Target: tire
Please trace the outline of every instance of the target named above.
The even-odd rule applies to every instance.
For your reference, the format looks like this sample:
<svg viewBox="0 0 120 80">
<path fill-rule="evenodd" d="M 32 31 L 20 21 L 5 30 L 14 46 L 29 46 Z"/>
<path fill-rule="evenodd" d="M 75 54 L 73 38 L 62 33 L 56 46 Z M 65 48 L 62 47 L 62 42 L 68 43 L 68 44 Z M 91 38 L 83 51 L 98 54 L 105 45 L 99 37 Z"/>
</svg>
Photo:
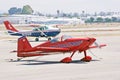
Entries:
<svg viewBox="0 0 120 80">
<path fill-rule="evenodd" d="M 49 37 L 48 40 L 49 41 L 52 39 Z"/>
<path fill-rule="evenodd" d="M 39 38 L 35 38 L 35 41 L 39 41 Z"/>
</svg>

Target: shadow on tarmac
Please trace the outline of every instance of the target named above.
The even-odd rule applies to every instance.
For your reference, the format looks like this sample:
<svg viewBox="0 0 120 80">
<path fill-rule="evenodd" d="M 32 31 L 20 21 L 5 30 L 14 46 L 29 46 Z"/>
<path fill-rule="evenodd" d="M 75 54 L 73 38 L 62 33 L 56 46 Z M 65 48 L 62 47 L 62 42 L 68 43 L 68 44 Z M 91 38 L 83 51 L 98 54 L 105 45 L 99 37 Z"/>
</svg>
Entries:
<svg viewBox="0 0 120 80">
<path fill-rule="evenodd" d="M 59 61 L 20 60 L 20 61 L 10 61 L 10 62 L 26 62 L 19 65 L 49 65 L 49 64 L 86 64 L 90 62 L 84 62 L 84 61 L 80 61 L 80 60 L 74 60 L 71 63 L 62 63 Z M 92 60 L 92 61 L 100 61 L 100 60 Z M 90 61 L 91 62 L 91 61 Z"/>
</svg>

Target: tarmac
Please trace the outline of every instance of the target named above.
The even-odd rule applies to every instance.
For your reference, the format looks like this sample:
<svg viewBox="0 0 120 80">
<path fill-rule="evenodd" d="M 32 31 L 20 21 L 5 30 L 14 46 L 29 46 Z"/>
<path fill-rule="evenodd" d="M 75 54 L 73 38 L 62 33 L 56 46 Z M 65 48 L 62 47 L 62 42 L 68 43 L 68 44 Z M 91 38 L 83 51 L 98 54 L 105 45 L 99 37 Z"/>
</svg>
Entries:
<svg viewBox="0 0 120 80">
<path fill-rule="evenodd" d="M 94 31 L 93 33 L 88 31 L 87 34 L 87 36 L 94 37 L 96 38 L 98 43 L 103 43 L 107 44 L 107 46 L 99 49 L 100 48 L 92 49 L 87 51 L 88 55 L 92 57 L 92 61 L 88 62 L 83 62 L 79 60 L 84 57 L 83 53 L 80 53 L 76 52 L 76 53 L 73 57 L 73 61 L 70 63 L 60 63 L 60 60 L 71 55 L 70 53 L 66 54 L 51 55 L 47 56 L 33 57 L 29 58 L 25 58 L 20 61 L 16 61 L 17 58 L 16 53 L 10 53 L 10 51 L 18 49 L 17 48 L 17 39 L 20 37 L 16 37 L 10 36 L 3 31 L 0 31 L 0 74 L 0 79 L 3 80 L 120 80 L 120 32 L 118 31 L 113 31 L 114 36 L 113 34 L 112 36 L 112 31 L 107 32 L 105 31 L 104 30 L 103 33 L 100 32 Z M 34 42 L 34 38 L 28 38 L 32 46 L 39 44 L 42 42 L 46 41 L 46 39 L 42 37 L 40 42 Z M 80 37 L 82 34 L 82 38 L 84 36 L 81 31 L 80 33 L 77 32 L 69 32 L 69 34 L 75 37 Z M 59 36 L 64 34 L 68 34 L 67 32 L 63 31 Z M 97 34 L 101 34 L 103 35 L 99 35 Z M 10 60 L 12 59 L 13 61 Z M 104 37 L 103 34 L 104 33 Z"/>
</svg>

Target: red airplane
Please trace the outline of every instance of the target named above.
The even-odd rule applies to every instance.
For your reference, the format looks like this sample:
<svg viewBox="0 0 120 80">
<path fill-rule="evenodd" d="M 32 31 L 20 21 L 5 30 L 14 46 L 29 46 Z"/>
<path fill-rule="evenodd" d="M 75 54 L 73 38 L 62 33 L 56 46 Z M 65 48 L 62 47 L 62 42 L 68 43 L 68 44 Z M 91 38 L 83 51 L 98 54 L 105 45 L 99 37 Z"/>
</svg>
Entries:
<svg viewBox="0 0 120 80">
<path fill-rule="evenodd" d="M 60 37 L 57 37 L 51 40 L 38 45 L 34 47 L 33 48 L 29 42 L 26 37 L 22 37 L 18 39 L 18 45 L 17 52 L 17 56 L 22 58 L 27 57 L 40 56 L 49 55 L 56 54 L 54 53 L 58 54 L 58 52 L 64 53 L 68 52 L 72 52 L 72 53 L 70 57 L 67 57 L 61 60 L 61 62 L 66 63 L 70 63 L 72 60 L 72 58 L 76 51 L 83 52 L 84 52 L 84 58 L 80 59 L 83 61 L 84 61 L 88 62 L 92 60 L 92 57 L 91 56 L 87 56 L 86 50 L 90 49 L 91 48 L 103 47 L 107 45 L 106 44 L 102 44 L 98 46 L 99 45 L 92 45 L 95 43 L 96 39 L 94 38 L 88 38 L 90 37 L 82 38 L 73 38 L 69 36 L 64 36 Z"/>
</svg>

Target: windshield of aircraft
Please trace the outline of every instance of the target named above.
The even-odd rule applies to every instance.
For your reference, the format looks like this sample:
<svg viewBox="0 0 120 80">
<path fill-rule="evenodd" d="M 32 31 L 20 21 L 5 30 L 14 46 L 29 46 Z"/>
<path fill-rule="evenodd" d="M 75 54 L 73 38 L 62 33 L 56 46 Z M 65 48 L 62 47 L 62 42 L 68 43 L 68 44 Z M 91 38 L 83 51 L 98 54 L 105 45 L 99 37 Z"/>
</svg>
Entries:
<svg viewBox="0 0 120 80">
<path fill-rule="evenodd" d="M 41 31 L 49 29 L 48 28 L 48 26 L 43 26 L 33 29 L 33 31 Z"/>
<path fill-rule="evenodd" d="M 62 41 L 64 41 L 73 37 L 66 35 L 64 35 L 60 37 L 57 37 L 51 40 L 52 43 Z"/>
</svg>

